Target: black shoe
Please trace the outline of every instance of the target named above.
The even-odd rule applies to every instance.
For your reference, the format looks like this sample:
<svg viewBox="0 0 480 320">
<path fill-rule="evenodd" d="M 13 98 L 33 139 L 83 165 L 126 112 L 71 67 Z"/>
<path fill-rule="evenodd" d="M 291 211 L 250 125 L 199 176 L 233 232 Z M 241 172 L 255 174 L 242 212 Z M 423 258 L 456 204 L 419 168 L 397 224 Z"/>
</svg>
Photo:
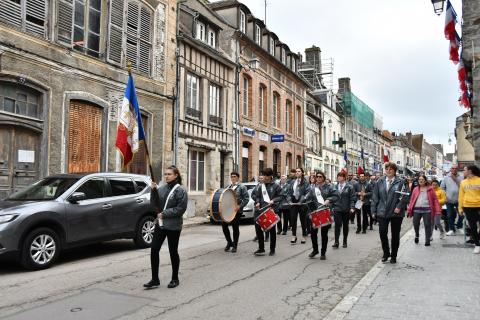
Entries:
<svg viewBox="0 0 480 320">
<path fill-rule="evenodd" d="M 366 230 L 364 230 L 363 229 L 362 234 L 366 234 Z"/>
<path fill-rule="evenodd" d="M 391 265 L 392 264 L 396 264 L 397 261 L 396 258 L 392 257 L 390 260 Z"/>
<path fill-rule="evenodd" d="M 347 242 L 343 243 L 342 247 L 345 248 L 347 248 L 347 243 L 345 243 Z"/>
<path fill-rule="evenodd" d="M 295 235 L 291 240 L 290 242 L 291 244 L 295 244 L 297 242 L 297 238 Z"/>
<path fill-rule="evenodd" d="M 277 235 L 279 235 L 283 232 L 280 230 L 279 230 L 277 231 Z"/>
<path fill-rule="evenodd" d="M 414 239 L 415 244 L 418 244 L 419 242 L 419 237 L 415 237 L 415 241 Z"/>
<path fill-rule="evenodd" d="M 470 239 L 465 242 L 468 244 L 474 244 L 474 240 Z"/>
<path fill-rule="evenodd" d="M 270 251 L 269 254 L 269 256 L 274 256 L 275 255 L 275 251 Z"/>
<path fill-rule="evenodd" d="M 362 230 L 356 230 L 356 234 L 359 234 L 361 231 Z"/>
<path fill-rule="evenodd" d="M 160 281 L 156 280 L 152 280 L 142 286 L 145 288 L 148 289 L 158 288 L 156 287 L 160 286 Z"/>
<path fill-rule="evenodd" d="M 326 256 L 324 254 L 320 256 L 320 260 L 326 260 Z"/>
<path fill-rule="evenodd" d="M 430 242 L 425 242 L 425 246 L 430 246 Z"/>
<path fill-rule="evenodd" d="M 168 285 L 167 287 L 170 288 L 174 288 L 178 286 L 179 284 L 179 280 L 171 280 L 171 281 Z"/>
<path fill-rule="evenodd" d="M 258 241 L 258 237 L 256 236 L 255 236 L 252 241 Z"/>
<path fill-rule="evenodd" d="M 288 233 L 284 231 L 285 232 L 280 233 L 283 235 L 286 235 Z"/>
<path fill-rule="evenodd" d="M 225 253 L 226 252 L 230 251 L 230 249 L 233 245 L 229 243 L 227 243 L 226 247 L 224 249 Z"/>
<path fill-rule="evenodd" d="M 313 251 L 309 254 L 309 258 L 314 258 L 318 253 L 319 255 L 319 252 L 315 250 Z"/>
<path fill-rule="evenodd" d="M 339 248 L 339 243 L 335 243 L 331 246 L 334 248 Z"/>
<path fill-rule="evenodd" d="M 370 226 L 369 230 L 373 230 L 373 226 Z"/>
<path fill-rule="evenodd" d="M 232 253 L 236 253 L 237 251 L 237 247 L 238 246 L 234 245 L 231 250 Z"/>
<path fill-rule="evenodd" d="M 301 244 L 305 244 L 306 243 L 306 239 L 304 236 L 301 241 Z"/>
<path fill-rule="evenodd" d="M 259 249 L 253 253 L 255 254 L 253 255 L 260 256 L 266 255 L 265 254 L 265 250 L 261 250 Z"/>
<path fill-rule="evenodd" d="M 391 256 L 383 256 L 381 260 L 383 263 L 387 262 L 390 257 Z"/>
</svg>

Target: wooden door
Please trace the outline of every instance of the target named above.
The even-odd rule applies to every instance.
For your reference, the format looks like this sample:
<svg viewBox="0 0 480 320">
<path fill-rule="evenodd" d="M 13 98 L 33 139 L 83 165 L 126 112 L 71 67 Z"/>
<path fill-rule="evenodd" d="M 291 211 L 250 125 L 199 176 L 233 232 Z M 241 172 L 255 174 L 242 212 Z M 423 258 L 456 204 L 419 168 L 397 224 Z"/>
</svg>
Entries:
<svg viewBox="0 0 480 320">
<path fill-rule="evenodd" d="M 147 174 L 147 160 L 145 147 L 144 142 L 140 143 L 138 152 L 133 155 L 133 159 L 127 167 L 127 172 L 131 173 L 142 174 Z M 149 141 L 148 136 L 148 119 L 146 115 L 141 115 L 146 139 L 147 143 Z"/>
<path fill-rule="evenodd" d="M 97 172 L 101 170 L 102 128 L 103 118 L 102 109 L 94 105 L 79 101 L 71 101 L 69 109 L 68 146 L 68 173 L 89 172 Z"/>
<path fill-rule="evenodd" d="M 0 127 L 0 199 L 5 197 L 12 193 L 20 190 L 30 185 L 39 178 L 39 145 L 40 139 L 39 134 L 22 128 L 10 126 Z"/>
</svg>

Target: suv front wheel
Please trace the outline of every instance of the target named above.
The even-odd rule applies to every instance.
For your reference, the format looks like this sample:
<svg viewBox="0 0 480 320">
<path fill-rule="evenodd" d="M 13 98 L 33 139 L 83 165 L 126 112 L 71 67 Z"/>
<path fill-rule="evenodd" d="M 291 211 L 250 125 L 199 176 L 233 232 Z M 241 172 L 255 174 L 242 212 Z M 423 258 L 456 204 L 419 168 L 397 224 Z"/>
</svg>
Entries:
<svg viewBox="0 0 480 320">
<path fill-rule="evenodd" d="M 155 226 L 154 217 L 150 216 L 144 216 L 138 223 L 136 232 L 134 240 L 136 246 L 140 248 L 145 248 L 150 247 L 152 243 Z"/>
<path fill-rule="evenodd" d="M 59 238 L 56 232 L 48 228 L 43 228 L 43 227 L 34 230 L 28 234 L 23 243 L 21 254 L 21 263 L 24 268 L 32 270 L 37 270 L 49 268 L 54 263 L 58 256 L 60 251 L 60 245 Z"/>
</svg>

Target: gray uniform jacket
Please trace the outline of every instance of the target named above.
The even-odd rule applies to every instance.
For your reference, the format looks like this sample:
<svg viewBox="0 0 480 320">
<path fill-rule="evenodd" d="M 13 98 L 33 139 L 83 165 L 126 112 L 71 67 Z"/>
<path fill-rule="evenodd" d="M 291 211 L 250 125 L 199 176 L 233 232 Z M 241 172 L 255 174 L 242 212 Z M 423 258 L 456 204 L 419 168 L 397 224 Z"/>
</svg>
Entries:
<svg viewBox="0 0 480 320">
<path fill-rule="evenodd" d="M 458 203 L 459 186 L 464 177 L 463 176 L 462 174 L 458 174 L 457 177 L 453 177 L 451 173 L 449 173 L 443 180 L 441 184 L 441 188 L 446 192 L 447 199 L 447 203 L 454 204 Z"/>
<path fill-rule="evenodd" d="M 169 230 L 181 230 L 183 223 L 183 215 L 187 209 L 188 197 L 187 191 L 181 186 L 177 187 L 168 201 L 166 208 L 164 211 L 165 202 L 170 192 L 175 184 L 171 183 L 160 186 L 157 190 L 151 189 L 151 205 L 155 208 L 155 212 L 163 212 L 163 228 Z"/>
<path fill-rule="evenodd" d="M 266 183 L 265 186 L 270 199 L 270 200 L 274 202 L 273 208 L 275 212 L 278 212 L 280 203 L 282 202 L 285 197 L 280 186 L 276 183 L 272 182 L 270 183 Z M 261 209 L 269 204 L 265 202 L 262 193 L 261 182 L 252 192 L 251 197 L 255 204 L 259 203 Z M 254 213 L 254 218 L 257 218 L 261 213 L 256 207 Z"/>
<path fill-rule="evenodd" d="M 349 212 L 350 210 L 355 208 L 355 204 L 356 198 L 354 188 L 352 184 L 350 183 L 345 183 L 345 185 L 342 191 L 340 193 L 340 184 L 337 184 L 336 189 L 336 190 L 338 194 L 338 201 L 336 201 L 333 207 L 334 212 Z"/>
<path fill-rule="evenodd" d="M 299 198 L 297 200 L 295 197 L 295 189 L 294 191 L 295 183 L 296 179 L 292 179 L 290 183 L 290 188 L 288 189 L 287 200 L 288 202 L 292 202 L 305 203 L 307 200 L 307 196 L 310 190 L 310 185 L 308 181 L 303 177 L 302 176 L 303 182 L 304 183 L 298 185 Z"/>
<path fill-rule="evenodd" d="M 237 186 L 234 191 L 236 192 L 237 200 L 237 205 L 240 207 L 238 212 L 236 214 L 241 213 L 243 212 L 243 208 L 247 205 L 250 199 L 248 192 L 247 187 L 240 183 L 238 183 Z M 231 183 L 228 187 L 228 188 L 232 188 L 233 186 Z"/>
<path fill-rule="evenodd" d="M 329 200 L 330 204 L 329 206 L 332 207 L 338 199 L 338 193 L 336 189 L 330 184 L 324 183 L 320 188 L 321 194 L 324 200 Z M 318 185 L 312 185 L 311 184 L 310 189 L 308 196 L 309 206 L 309 211 L 311 212 L 315 210 L 321 205 L 317 200 L 315 189 L 319 187 Z"/>
<path fill-rule="evenodd" d="M 371 204 L 371 200 L 373 189 L 373 188 L 372 184 L 368 181 L 367 181 L 364 183 L 363 183 L 359 181 L 359 182 L 355 184 L 354 188 L 357 199 L 360 199 L 360 196 L 356 193 L 361 192 L 363 186 L 365 189 L 365 195 L 363 200 L 364 204 L 362 205 L 366 206 L 370 206 Z"/>
<path fill-rule="evenodd" d="M 279 209 L 284 210 L 290 209 L 290 205 L 288 204 L 288 200 L 287 195 L 289 191 L 290 185 L 290 181 L 286 181 L 283 185 L 279 184 L 280 188 L 281 186 L 282 194 L 284 195 L 284 199 L 282 201 L 279 206 Z"/>
<path fill-rule="evenodd" d="M 405 216 L 405 210 L 409 202 L 409 196 L 405 195 L 404 196 L 394 191 L 401 191 L 403 185 L 405 192 L 410 192 L 405 180 L 395 177 L 387 193 L 386 186 L 386 177 L 384 176 L 376 182 L 373 192 L 371 210 L 372 215 L 382 218 L 403 217 Z M 399 208 L 401 213 L 397 214 L 394 213 L 395 208 Z"/>
</svg>

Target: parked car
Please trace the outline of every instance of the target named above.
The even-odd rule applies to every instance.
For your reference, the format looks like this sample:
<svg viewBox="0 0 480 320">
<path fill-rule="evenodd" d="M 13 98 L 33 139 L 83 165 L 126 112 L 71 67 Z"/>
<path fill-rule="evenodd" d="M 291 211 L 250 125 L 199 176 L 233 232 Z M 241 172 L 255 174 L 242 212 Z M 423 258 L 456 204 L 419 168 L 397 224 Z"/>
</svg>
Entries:
<svg viewBox="0 0 480 320">
<path fill-rule="evenodd" d="M 243 208 L 243 213 L 240 219 L 244 219 L 246 220 L 253 219 L 254 215 L 254 203 L 251 197 L 251 194 L 253 190 L 257 185 L 259 183 L 255 182 L 249 182 L 247 183 L 243 183 L 247 188 L 247 189 L 249 196 L 249 201 L 247 205 Z M 210 221 L 211 223 L 215 223 L 215 221 L 210 217 Z M 210 209 L 207 209 L 207 214 L 210 216 Z"/>
<path fill-rule="evenodd" d="M 34 270 L 48 268 L 54 263 L 62 250 L 73 247 L 92 243 L 123 238 L 132 238 L 137 246 L 143 248 L 151 245 L 153 235 L 155 214 L 150 204 L 150 180 L 148 176 L 120 173 L 93 173 L 89 174 L 65 174 L 49 176 L 35 183 L 31 186 L 0 201 L 0 258 L 17 258 L 23 267 Z"/>
</svg>

